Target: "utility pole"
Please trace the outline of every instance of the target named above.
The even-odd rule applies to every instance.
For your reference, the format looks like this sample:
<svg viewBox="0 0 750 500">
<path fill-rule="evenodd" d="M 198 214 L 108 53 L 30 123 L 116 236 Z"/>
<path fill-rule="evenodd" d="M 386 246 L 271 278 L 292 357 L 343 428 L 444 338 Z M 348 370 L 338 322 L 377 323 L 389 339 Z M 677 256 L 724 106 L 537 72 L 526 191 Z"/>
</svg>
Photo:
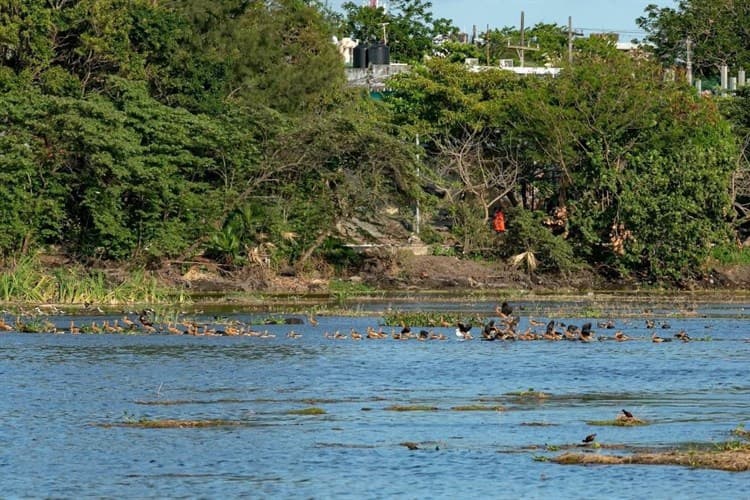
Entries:
<svg viewBox="0 0 750 500">
<path fill-rule="evenodd" d="M 686 40 L 686 76 L 688 84 L 692 86 L 693 82 L 692 61 L 692 41 L 689 37 Z"/>
<path fill-rule="evenodd" d="M 489 31 L 489 23 L 486 28 L 485 37 L 484 36 L 486 59 L 486 65 L 490 67 L 490 52 Z"/>
<path fill-rule="evenodd" d="M 572 66 L 573 58 L 573 45 L 574 37 L 579 36 L 583 36 L 582 31 L 573 31 L 572 22 L 572 16 L 569 16 L 568 21 L 568 61 Z"/>
<path fill-rule="evenodd" d="M 383 43 L 387 45 L 388 40 L 387 38 L 387 34 L 386 27 L 390 24 L 387 22 L 383 22 L 385 23 L 380 23 L 383 33 Z"/>
<path fill-rule="evenodd" d="M 508 47 L 516 49 L 519 55 L 520 63 L 520 67 L 524 67 L 525 61 L 525 51 L 538 51 L 540 47 L 534 47 L 526 46 L 525 41 L 524 13 L 522 10 L 521 14 L 520 33 L 520 45 L 511 45 L 509 41 Z"/>
<path fill-rule="evenodd" d="M 572 59 L 573 61 L 572 53 L 573 43 L 572 20 L 572 16 L 568 16 L 568 61 L 571 66 L 572 64 Z"/>
</svg>

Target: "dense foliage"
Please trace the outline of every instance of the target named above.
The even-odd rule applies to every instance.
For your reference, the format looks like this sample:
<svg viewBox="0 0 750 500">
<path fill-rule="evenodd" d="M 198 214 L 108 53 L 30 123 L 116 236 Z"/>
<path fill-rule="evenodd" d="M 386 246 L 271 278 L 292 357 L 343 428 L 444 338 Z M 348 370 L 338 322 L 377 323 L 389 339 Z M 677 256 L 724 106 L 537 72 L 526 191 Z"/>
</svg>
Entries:
<svg viewBox="0 0 750 500">
<path fill-rule="evenodd" d="M 229 267 L 247 264 L 343 267 L 354 261 L 341 245 L 370 223 L 386 217 L 406 234 L 412 229 L 412 209 L 418 201 L 424 217 L 420 237 L 469 254 L 493 258 L 524 258 L 529 270 L 565 270 L 588 264 L 609 275 L 672 280 L 699 275 L 712 248 L 731 248 L 733 220 L 738 228 L 750 212 L 735 217 L 731 205 L 746 206 L 736 188 L 747 163 L 740 160 L 750 125 L 746 93 L 723 105 L 724 119 L 713 100 L 667 78 L 659 64 L 618 54 L 607 40 L 576 40 L 574 65 L 568 66 L 566 29 L 540 23 L 525 33 L 541 50 L 527 53 L 526 63 L 564 65 L 557 78 L 529 78 L 494 69 L 478 72 L 462 64 L 466 57 L 498 59 L 517 57 L 506 48 L 519 34 L 511 27 L 485 33 L 478 44 L 460 43 L 450 20 L 433 18 L 428 1 L 392 1 L 389 12 L 348 3 L 340 14 L 315 1 L 179 0 L 7 0 L 0 2 L 0 172 L 5 196 L 0 197 L 0 255 L 7 259 L 51 247 L 83 262 L 98 260 L 144 264 L 206 256 Z M 381 38 L 384 25 L 394 59 L 413 62 L 412 71 L 392 79 L 384 103 L 346 86 L 343 62 L 331 38 L 352 35 L 364 40 Z M 642 23 L 660 41 L 655 50 L 665 62 L 669 43 L 688 22 L 723 13 L 685 1 L 675 11 L 650 7 Z M 700 72 L 729 57 L 707 40 L 695 57 Z M 488 223 L 497 207 L 507 212 L 508 232 L 496 236 Z M 740 51 L 732 61 L 745 62 Z"/>
<path fill-rule="evenodd" d="M 646 40 L 650 45 L 655 56 L 665 65 L 684 67 L 688 58 L 688 41 L 689 43 L 694 73 L 700 78 L 717 79 L 722 65 L 727 65 L 734 70 L 746 68 L 750 65 L 750 35 L 746 28 L 750 19 L 750 4 L 745 0 L 719 0 L 708 2 L 697 0 L 678 0 L 675 7 L 659 7 L 652 4 L 647 7 L 644 15 L 637 20 L 640 27 L 647 31 Z"/>
<path fill-rule="evenodd" d="M 486 220 L 494 208 L 501 207 L 512 212 L 506 243 L 497 246 L 498 254 L 541 253 L 544 264 L 561 269 L 574 265 L 573 255 L 610 275 L 677 280 L 698 274 L 713 245 L 729 242 L 730 184 L 736 152 L 734 138 L 712 101 L 698 97 L 689 89 L 664 79 L 659 66 L 600 48 L 577 54 L 576 64 L 553 79 L 520 79 L 498 71 L 479 73 L 439 61 L 412 75 L 398 79 L 391 101 L 395 114 L 431 140 L 427 143 L 443 179 L 453 180 L 452 192 L 460 195 L 460 209 L 453 209 L 455 226 L 466 227 L 475 219 Z M 547 236 L 529 230 L 529 217 L 517 210 L 535 211 L 538 228 L 547 225 L 559 241 L 553 245 Z M 464 252 L 482 252 L 492 241 L 464 240 Z"/>
</svg>

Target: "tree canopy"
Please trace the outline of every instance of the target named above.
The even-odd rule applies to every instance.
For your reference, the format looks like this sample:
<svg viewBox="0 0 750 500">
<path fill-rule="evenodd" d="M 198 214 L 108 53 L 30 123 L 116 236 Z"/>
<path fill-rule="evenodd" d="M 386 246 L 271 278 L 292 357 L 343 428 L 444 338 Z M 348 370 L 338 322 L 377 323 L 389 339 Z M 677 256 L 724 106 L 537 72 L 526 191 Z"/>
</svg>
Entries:
<svg viewBox="0 0 750 500">
<path fill-rule="evenodd" d="M 750 215 L 745 155 L 749 126 L 746 90 L 725 98 L 702 97 L 663 71 L 680 57 L 675 49 L 686 32 L 694 39 L 697 70 L 709 76 L 719 62 L 744 64 L 744 41 L 716 24 L 728 17 L 739 23 L 745 13 L 740 3 L 722 2 L 708 6 L 685 0 L 675 10 L 650 7 L 641 22 L 655 44 L 656 61 L 623 56 L 605 39 L 576 39 L 574 65 L 567 65 L 567 31 L 556 25 L 538 24 L 524 33 L 541 50 L 526 54 L 529 65 L 555 64 L 563 68 L 558 77 L 523 77 L 495 68 L 475 69 L 464 64 L 465 57 L 488 58 L 491 65 L 518 55 L 508 48 L 520 34 L 513 27 L 490 31 L 476 44 L 461 43 L 450 20 L 434 19 L 429 1 L 392 1 L 388 11 L 347 3 L 339 14 L 318 1 L 180 0 L 8 0 L 0 3 L 0 178 L 8 194 L 0 199 L 0 256 L 7 259 L 49 247 L 86 262 L 109 260 L 146 265 L 204 255 L 232 268 L 253 262 L 277 266 L 336 266 L 348 238 L 375 238 L 366 221 L 386 220 L 399 234 L 410 235 L 412 207 L 418 201 L 426 222 L 418 234 L 425 242 L 452 246 L 464 254 L 495 258 L 526 256 L 529 267 L 563 271 L 585 264 L 608 276 L 673 280 L 700 275 L 712 247 L 727 246 Z M 363 40 L 381 39 L 384 28 L 394 60 L 411 62 L 410 71 L 389 79 L 382 103 L 346 85 L 344 64 L 332 37 L 352 35 Z M 498 237 L 489 228 L 490 215 L 499 207 L 507 212 L 508 234 Z"/>
</svg>

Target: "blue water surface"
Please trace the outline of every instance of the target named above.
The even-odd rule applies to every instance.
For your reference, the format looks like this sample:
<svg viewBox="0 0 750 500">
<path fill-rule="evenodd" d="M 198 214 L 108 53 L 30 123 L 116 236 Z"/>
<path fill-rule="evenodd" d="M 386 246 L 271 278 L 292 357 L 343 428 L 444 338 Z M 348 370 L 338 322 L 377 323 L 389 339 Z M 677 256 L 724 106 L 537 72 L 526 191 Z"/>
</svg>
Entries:
<svg viewBox="0 0 750 500">
<path fill-rule="evenodd" d="M 633 449 L 668 448 L 734 440 L 730 430 L 750 420 L 750 342 L 750 319 L 743 304 L 706 304 L 686 316 L 663 319 L 671 327 L 657 332 L 667 339 L 681 329 L 704 341 L 651 343 L 651 331 L 640 317 L 612 317 L 617 327 L 638 340 L 627 342 L 505 342 L 459 341 L 451 328 L 432 328 L 448 337 L 446 341 L 329 340 L 323 334 L 380 327 L 380 317 L 319 316 L 319 325 L 264 325 L 273 338 L 146 335 L 1 334 L 0 344 L 0 497 L 222 498 L 706 498 L 750 498 L 750 474 L 663 466 L 564 466 L 545 461 L 569 448 L 594 453 L 625 453 Z M 224 419 L 238 425 L 204 428 L 148 429 L 111 425 L 141 419 Z M 594 426 L 590 421 L 614 419 L 624 407 L 651 425 L 635 427 Z M 527 304 L 519 328 L 526 329 L 529 314 L 545 321 L 537 304 Z M 565 306 L 555 306 L 555 320 L 580 324 L 593 318 L 565 318 Z M 489 303 L 449 307 L 493 315 Z M 579 448 L 583 436 L 596 432 L 601 448 Z M 532 389 L 549 394 L 546 399 L 516 397 L 513 393 Z M 287 412 L 315 406 L 326 410 L 324 415 L 294 415 Z M 421 405 L 433 411 L 392 411 L 395 405 Z M 454 411 L 452 407 L 483 404 L 487 411 Z M 233 318 L 249 322 L 253 316 L 239 312 Z M 597 335 L 612 336 L 612 331 L 595 328 Z M 69 318 L 50 318 L 64 327 Z M 286 337 L 292 327 L 302 338 Z M 366 305 L 374 311 L 389 306 Z"/>
</svg>

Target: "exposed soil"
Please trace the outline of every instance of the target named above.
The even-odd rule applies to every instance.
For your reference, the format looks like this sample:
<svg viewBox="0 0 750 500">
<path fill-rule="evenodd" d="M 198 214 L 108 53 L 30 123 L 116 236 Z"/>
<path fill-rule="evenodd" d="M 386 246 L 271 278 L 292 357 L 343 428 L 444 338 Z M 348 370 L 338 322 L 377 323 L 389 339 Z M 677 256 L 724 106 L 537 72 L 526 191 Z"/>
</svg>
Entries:
<svg viewBox="0 0 750 500">
<path fill-rule="evenodd" d="M 609 284 L 591 272 L 561 275 L 546 274 L 542 275 L 532 274 L 513 268 L 501 261 L 491 262 L 468 260 L 450 256 L 416 255 L 403 251 L 379 250 L 368 252 L 361 267 L 352 271 L 346 276 L 337 278 L 379 289 L 390 290 L 448 290 L 453 289 L 476 290 L 492 289 L 549 290 L 563 292 L 606 288 Z M 332 275 L 324 272 L 297 272 L 292 269 L 284 269 L 279 272 L 264 268 L 256 267 L 230 271 L 210 263 L 197 263 L 190 266 L 186 272 L 181 272 L 179 267 L 162 268 L 160 277 L 168 284 L 184 286 L 193 292 L 241 292 L 262 291 L 280 293 L 322 293 L 328 290 Z"/>
<path fill-rule="evenodd" d="M 258 292 L 301 294 L 328 293 L 332 279 L 343 280 L 381 290 L 527 290 L 533 292 L 571 293 L 596 290 L 635 290 L 644 285 L 634 282 L 613 282 L 590 270 L 584 270 L 571 273 L 528 273 L 501 260 L 481 261 L 450 256 L 418 255 L 403 247 L 384 246 L 363 249 L 361 266 L 343 275 L 334 276 L 333 270 L 324 265 L 300 271 L 291 267 L 276 269 L 256 263 L 239 269 L 222 266 L 211 260 L 200 258 L 187 262 L 166 262 L 156 272 L 157 277 L 167 287 L 185 288 L 190 293 L 204 293 Z M 705 290 L 728 291 L 750 289 L 750 266 L 735 265 L 716 268 L 702 279 L 682 283 L 680 288 L 687 290 Z M 73 265 L 72 261 L 59 254 L 43 254 L 40 259 L 43 266 L 53 268 Z M 125 281 L 128 273 L 123 267 L 110 267 L 103 270 L 115 282 Z"/>
<path fill-rule="evenodd" d="M 478 261 L 451 256 L 415 255 L 408 251 L 379 248 L 365 252 L 362 266 L 340 279 L 384 290 L 478 290 L 507 289 L 567 293 L 579 291 L 629 289 L 638 288 L 638 284 L 630 282 L 611 282 L 589 270 L 563 274 L 531 274 L 513 267 L 502 261 Z M 185 265 L 161 268 L 160 277 L 168 284 L 182 286 L 194 292 L 246 292 L 261 291 L 277 293 L 326 293 L 333 278 L 330 270 L 297 271 L 291 268 L 278 270 L 257 266 L 236 270 L 224 269 L 211 261 L 192 263 L 185 272 Z M 733 290 L 750 288 L 750 266 L 728 266 L 714 271 L 702 279 L 681 284 L 685 290 Z"/>
</svg>

